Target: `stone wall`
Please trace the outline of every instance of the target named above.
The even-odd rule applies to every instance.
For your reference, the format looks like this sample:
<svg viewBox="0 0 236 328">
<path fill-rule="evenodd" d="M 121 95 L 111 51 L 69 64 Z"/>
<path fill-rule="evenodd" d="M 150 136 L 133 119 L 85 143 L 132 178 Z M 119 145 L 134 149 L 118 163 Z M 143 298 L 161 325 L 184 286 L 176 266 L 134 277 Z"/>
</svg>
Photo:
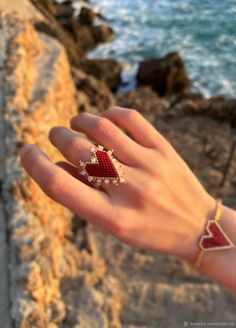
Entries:
<svg viewBox="0 0 236 328">
<path fill-rule="evenodd" d="M 71 77 L 69 64 L 63 48 L 58 42 L 42 34 L 38 34 L 28 22 L 24 22 L 14 15 L 6 15 L 2 14 L 0 24 L 5 46 L 3 55 L 4 59 L 3 78 L 3 101 L 4 109 L 2 113 L 2 133 L 4 141 L 4 169 L 3 194 L 9 237 L 9 261 L 11 296 L 11 312 L 13 320 L 18 327 L 46 327 L 51 322 L 56 322 L 62 318 L 64 309 L 60 291 L 60 278 L 67 265 L 62 266 L 63 252 L 63 242 L 65 235 L 70 233 L 71 213 L 66 209 L 46 198 L 35 184 L 24 172 L 19 163 L 18 152 L 21 145 L 25 143 L 35 143 L 47 152 L 55 160 L 60 157 L 47 140 L 47 135 L 50 128 L 55 125 L 68 124 L 69 118 L 77 112 L 76 94 L 74 85 Z"/>
<path fill-rule="evenodd" d="M 121 306 L 119 281 L 111 277 L 105 278 L 106 266 L 104 260 L 97 250 L 93 235 L 89 233 L 84 223 L 67 210 L 46 197 L 24 171 L 19 162 L 18 152 L 23 143 L 35 143 L 45 151 L 54 161 L 61 160 L 60 155 L 50 144 L 47 138 L 49 129 L 56 125 L 68 126 L 69 118 L 77 113 L 78 100 L 67 57 L 63 48 L 56 40 L 44 34 L 38 33 L 28 21 L 23 21 L 15 14 L 0 14 L 0 33 L 2 37 L 1 68 L 1 107 L 0 129 L 1 139 L 0 176 L 2 180 L 2 191 L 0 199 L 1 227 L 1 276 L 0 287 L 1 295 L 0 299 L 1 327 L 37 328 L 72 327 L 119 327 L 119 315 Z M 102 282 L 102 290 L 96 287 Z"/>
</svg>

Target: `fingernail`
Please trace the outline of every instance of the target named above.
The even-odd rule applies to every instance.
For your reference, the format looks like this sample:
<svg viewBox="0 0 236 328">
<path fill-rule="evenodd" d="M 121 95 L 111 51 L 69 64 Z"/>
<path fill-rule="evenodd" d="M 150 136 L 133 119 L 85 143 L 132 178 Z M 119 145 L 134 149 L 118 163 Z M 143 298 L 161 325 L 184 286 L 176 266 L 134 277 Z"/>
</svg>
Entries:
<svg viewBox="0 0 236 328">
<path fill-rule="evenodd" d="M 20 151 L 20 156 L 22 157 L 26 156 L 25 155 L 32 146 L 31 144 L 27 144 L 23 146 Z"/>
</svg>

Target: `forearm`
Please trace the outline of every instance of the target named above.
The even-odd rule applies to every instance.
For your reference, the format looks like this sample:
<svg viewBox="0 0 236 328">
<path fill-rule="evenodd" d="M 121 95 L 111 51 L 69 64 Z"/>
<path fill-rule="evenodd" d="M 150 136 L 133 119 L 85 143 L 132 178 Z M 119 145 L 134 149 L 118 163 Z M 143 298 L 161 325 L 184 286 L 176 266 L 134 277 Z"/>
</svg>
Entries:
<svg viewBox="0 0 236 328">
<path fill-rule="evenodd" d="M 236 247 L 227 250 L 213 251 L 205 252 L 201 266 L 200 271 L 212 278 L 222 283 L 226 287 L 230 289 L 231 291 L 236 292 Z M 233 210 L 226 206 L 223 206 L 222 211 L 222 216 L 220 222 L 220 224 L 225 232 L 230 238 L 232 242 L 236 245 L 236 211 Z"/>
</svg>

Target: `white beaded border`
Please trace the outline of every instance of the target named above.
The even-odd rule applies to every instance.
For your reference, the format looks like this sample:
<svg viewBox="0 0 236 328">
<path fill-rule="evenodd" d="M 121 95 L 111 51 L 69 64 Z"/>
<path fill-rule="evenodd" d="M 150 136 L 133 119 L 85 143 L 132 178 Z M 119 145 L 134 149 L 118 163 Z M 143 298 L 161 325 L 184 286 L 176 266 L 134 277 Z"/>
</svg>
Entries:
<svg viewBox="0 0 236 328">
<path fill-rule="evenodd" d="M 107 185 L 111 182 L 111 183 L 117 186 L 121 183 L 125 183 L 126 181 L 124 177 L 124 173 L 121 168 L 121 164 L 115 159 L 113 155 L 112 155 L 114 150 L 110 150 L 106 151 L 103 146 L 98 145 L 100 146 L 92 146 L 90 149 L 92 156 L 90 160 L 88 161 L 79 161 L 80 167 L 83 168 L 80 172 L 80 174 L 87 177 L 88 182 L 94 182 L 97 188 L 101 185 L 102 181 L 103 182 Z M 102 177 L 90 176 L 85 169 L 86 165 L 89 164 L 94 164 L 99 163 L 96 154 L 97 149 L 98 150 L 105 152 L 109 157 L 114 166 L 118 176 L 117 178 L 111 177 Z"/>
</svg>

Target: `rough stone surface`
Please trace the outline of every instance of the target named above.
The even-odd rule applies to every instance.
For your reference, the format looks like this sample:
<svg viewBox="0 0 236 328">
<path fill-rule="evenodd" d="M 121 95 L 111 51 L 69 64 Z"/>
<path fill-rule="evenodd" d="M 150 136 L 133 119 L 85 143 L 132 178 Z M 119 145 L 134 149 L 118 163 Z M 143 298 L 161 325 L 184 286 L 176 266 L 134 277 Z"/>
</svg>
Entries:
<svg viewBox="0 0 236 328">
<path fill-rule="evenodd" d="M 5 129 L 4 133 L 5 151 L 5 172 L 3 184 L 3 195 L 9 233 L 10 251 L 9 264 L 11 268 L 10 282 L 11 288 L 11 311 L 14 322 L 17 327 L 48 327 L 49 323 L 62 321 L 64 307 L 60 290 L 60 278 L 66 268 L 66 263 L 63 267 L 64 242 L 66 244 L 66 236 L 70 232 L 71 212 L 55 204 L 45 197 L 33 181 L 26 176 L 19 163 L 17 154 L 20 146 L 25 143 L 35 143 L 48 153 L 55 160 L 60 156 L 47 141 L 47 133 L 52 126 L 65 124 L 77 110 L 76 97 L 76 91 L 70 73 L 69 65 L 63 48 L 54 40 L 42 34 L 37 34 L 30 24 L 19 20 L 17 16 L 11 15 L 1 15 L 1 31 L 7 44 L 4 61 L 3 76 L 4 107 L 3 118 Z"/>
<path fill-rule="evenodd" d="M 6 49 L 7 45 L 6 41 L 2 32 L 3 30 L 0 25 L 0 45 L 1 43 L 0 52 L 0 150 L 0 213 L 0 263 L 1 261 L 0 270 L 0 327 L 5 328 L 11 328 L 11 322 L 9 310 L 10 304 L 9 273 L 8 260 L 9 252 L 9 248 L 7 244 L 7 220 L 6 213 L 2 197 L 2 191 L 5 172 L 4 173 L 5 167 L 4 163 L 5 159 L 5 145 L 4 147 L 5 128 L 4 123 L 2 119 L 4 108 L 3 80 L 4 78 L 3 73 L 5 57 Z"/>
<path fill-rule="evenodd" d="M 228 99 L 224 97 L 215 97 L 208 99 L 199 98 L 191 97 L 187 97 L 177 102 L 171 107 L 170 114 L 176 116 L 197 115 L 208 116 L 212 117 L 221 121 L 229 121 L 232 125 L 236 126 L 236 99 Z"/>
<path fill-rule="evenodd" d="M 96 44 L 95 40 L 91 31 L 91 28 L 87 26 L 82 24 L 78 21 L 72 18 L 70 18 L 63 23 L 63 27 L 72 37 L 75 43 L 78 50 L 79 54 L 84 56 L 87 52 L 95 48 Z"/>
<path fill-rule="evenodd" d="M 94 38 L 96 44 L 103 43 L 111 41 L 114 35 L 114 31 L 113 30 L 110 26 L 102 24 L 103 25 L 98 25 L 92 26 L 91 31 Z"/>
<path fill-rule="evenodd" d="M 138 71 L 137 76 L 137 81 L 139 85 L 149 85 L 161 96 L 169 96 L 177 94 L 185 94 L 189 92 L 190 85 L 190 81 L 187 74 L 183 60 L 177 52 L 173 52 L 161 58 L 146 59 L 140 62 Z"/>
<path fill-rule="evenodd" d="M 0 11 L 5 11 L 9 12 L 15 10 L 13 11 L 17 11 L 20 14 L 23 19 L 26 19 L 34 21 L 40 21 L 44 20 L 43 16 L 41 15 L 29 1 L 30 0 L 1 0 L 0 3 Z"/>
<path fill-rule="evenodd" d="M 81 24 L 92 26 L 94 22 L 97 15 L 91 8 L 86 7 L 82 7 L 80 11 L 80 13 L 78 18 Z"/>
<path fill-rule="evenodd" d="M 168 101 L 164 99 L 159 97 L 156 92 L 155 92 L 149 87 L 139 87 L 124 94 L 117 95 L 116 100 L 118 105 L 124 107 L 129 108 L 133 108 L 139 111 L 149 121 L 153 123 L 157 117 L 165 115 L 169 109 L 169 105 Z"/>
<path fill-rule="evenodd" d="M 107 86 L 103 81 L 99 80 L 92 76 L 86 74 L 82 71 L 73 68 L 73 77 L 78 91 L 77 93 L 78 105 L 78 109 L 81 111 L 96 113 L 102 112 L 110 106 L 115 104 L 115 100 L 113 95 Z"/>
<path fill-rule="evenodd" d="M 62 27 L 60 23 L 53 14 L 49 11 L 47 6 L 45 6 L 45 0 L 30 0 L 35 7 L 43 16 L 44 20 L 37 22 L 35 25 L 38 31 L 45 33 L 56 39 L 63 44 L 68 55 L 71 64 L 76 66 L 83 51 L 83 50 L 79 48 L 71 35 Z"/>
<path fill-rule="evenodd" d="M 119 85 L 120 85 L 121 81 L 122 65 L 117 61 L 113 59 L 84 59 L 82 60 L 81 60 L 78 67 L 86 73 L 95 77 L 99 80 L 103 81 L 111 90 L 116 90 Z"/>
<path fill-rule="evenodd" d="M 71 3 L 68 5 L 62 3 L 58 3 L 56 6 L 55 14 L 54 14 L 59 21 L 62 21 L 66 19 L 71 19 L 69 18 L 73 17 L 74 11 L 72 6 Z"/>
<path fill-rule="evenodd" d="M 83 18 L 77 20 L 73 15 L 73 9 L 71 4 L 54 5 L 53 1 L 39 0 L 30 0 L 34 6 L 41 12 L 44 17 L 43 21 L 37 22 L 36 26 L 39 31 L 46 33 L 60 41 L 65 47 L 70 61 L 73 66 L 78 66 L 81 56 L 85 56 L 89 51 L 95 48 L 98 44 L 110 41 L 114 34 L 112 28 L 104 24 L 100 25 L 86 24 L 85 25 L 86 15 L 82 9 L 81 14 Z M 24 1 L 19 0 L 19 2 Z"/>
</svg>

